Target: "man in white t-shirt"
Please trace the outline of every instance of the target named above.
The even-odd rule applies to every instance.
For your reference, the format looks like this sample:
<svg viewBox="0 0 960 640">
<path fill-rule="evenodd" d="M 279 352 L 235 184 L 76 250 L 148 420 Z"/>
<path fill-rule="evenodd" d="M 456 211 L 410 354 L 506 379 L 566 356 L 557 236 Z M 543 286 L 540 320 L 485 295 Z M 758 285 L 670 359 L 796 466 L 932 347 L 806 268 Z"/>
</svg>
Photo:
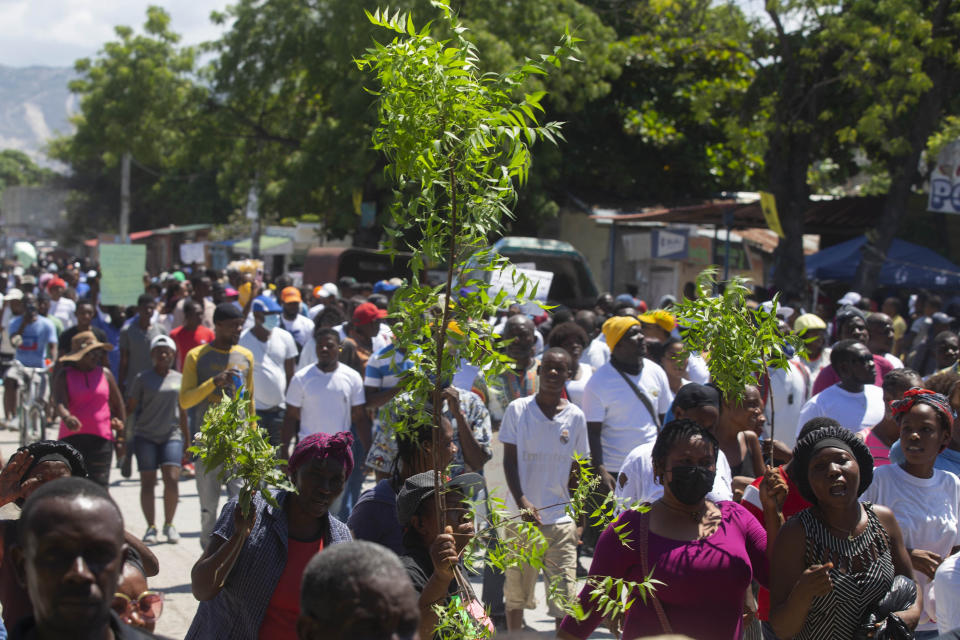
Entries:
<svg viewBox="0 0 960 640">
<path fill-rule="evenodd" d="M 58 318 L 62 324 L 64 329 L 68 329 L 77 323 L 75 314 L 76 310 L 76 302 L 64 295 L 67 285 L 66 281 L 59 277 L 54 277 L 47 283 L 47 291 L 50 297 L 50 307 L 48 315 Z"/>
<path fill-rule="evenodd" d="M 577 541 L 576 524 L 563 508 L 570 499 L 568 487 L 570 475 L 577 467 L 575 456 L 587 457 L 589 453 L 586 420 L 581 410 L 562 396 L 572 365 L 571 356 L 564 349 L 552 348 L 544 352 L 539 369 L 540 384 L 537 394 L 516 399 L 509 404 L 504 414 L 499 434 L 504 450 L 504 472 L 509 489 L 508 504 L 515 512 L 522 511 L 524 519 L 538 525 L 547 542 L 544 564 L 545 583 L 553 587 L 556 579 L 558 591 L 548 590 L 548 610 L 558 624 L 565 614 L 563 605 L 576 596 L 576 556 Z M 507 568 L 504 590 L 508 631 L 520 631 L 523 625 L 523 610 L 535 608 L 534 592 L 539 571 L 531 566 Z"/>
<path fill-rule="evenodd" d="M 884 418 L 883 390 L 872 383 L 875 378 L 875 364 L 873 355 L 865 345 L 857 340 L 849 339 L 838 342 L 833 346 L 830 356 L 832 366 L 841 380 L 814 396 L 804 404 L 801 410 L 795 433 L 799 433 L 805 423 L 812 418 L 826 416 L 837 420 L 843 427 L 856 433 L 865 428 L 872 428 Z"/>
<path fill-rule="evenodd" d="M 261 427 L 267 430 L 272 444 L 279 447 L 281 441 L 281 428 L 283 423 L 285 404 L 284 400 L 287 387 L 294 375 L 297 355 L 297 346 L 291 334 L 278 326 L 280 307 L 272 297 L 258 296 L 251 305 L 255 325 L 241 334 L 239 344 L 251 351 L 254 357 L 255 408 Z"/>
<path fill-rule="evenodd" d="M 286 412 L 282 432 L 281 457 L 287 459 L 289 450 L 289 444 L 299 421 L 298 439 L 317 432 L 334 433 L 351 430 L 351 425 L 356 424 L 358 437 L 365 448 L 370 444 L 370 423 L 365 410 L 365 400 L 362 377 L 356 371 L 338 362 L 340 343 L 339 336 L 335 330 L 328 328 L 319 328 L 315 334 L 317 364 L 299 370 L 290 381 L 286 396 Z"/>
<path fill-rule="evenodd" d="M 629 452 L 641 444 L 655 440 L 663 417 L 674 400 L 666 374 L 660 366 L 645 358 L 646 349 L 641 325 L 637 318 L 630 316 L 614 316 L 603 324 L 603 333 L 611 350 L 611 360 L 594 373 L 584 389 L 583 409 L 587 420 L 593 464 L 600 476 L 603 488 L 611 493 L 615 485 L 614 477 Z"/>
<path fill-rule="evenodd" d="M 650 441 L 637 447 L 627 455 L 618 473 L 615 496 L 622 505 L 627 506 L 633 503 L 651 503 L 663 496 L 663 485 L 655 481 L 652 454 L 655 441 Z M 672 406 L 672 413 L 675 419 L 691 419 L 707 430 L 713 433 L 719 418 L 720 402 L 719 392 L 713 387 L 690 382 L 679 389 Z M 706 498 L 713 501 L 733 500 L 732 479 L 732 472 L 725 455 L 720 451 L 718 455 L 716 473 L 713 487 Z"/>
<path fill-rule="evenodd" d="M 298 288 L 292 286 L 288 286 L 281 290 L 280 299 L 283 309 L 280 319 L 280 326 L 289 332 L 293 337 L 298 347 L 298 351 L 304 348 L 314 329 L 314 322 L 306 316 L 301 314 L 302 297 Z"/>
</svg>

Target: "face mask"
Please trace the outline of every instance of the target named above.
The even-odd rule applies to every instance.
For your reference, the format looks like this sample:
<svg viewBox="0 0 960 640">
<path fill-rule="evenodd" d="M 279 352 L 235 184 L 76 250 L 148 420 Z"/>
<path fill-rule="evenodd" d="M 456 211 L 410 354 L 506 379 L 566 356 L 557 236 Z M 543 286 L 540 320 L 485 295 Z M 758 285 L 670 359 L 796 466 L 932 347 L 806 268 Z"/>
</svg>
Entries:
<svg viewBox="0 0 960 640">
<path fill-rule="evenodd" d="M 277 314 L 269 314 L 264 317 L 263 327 L 267 330 L 271 331 L 276 328 L 279 324 L 279 318 Z"/>
<path fill-rule="evenodd" d="M 674 496 L 682 503 L 688 505 L 694 505 L 704 498 L 712 488 L 715 480 L 716 472 L 701 466 L 673 466 L 671 474 L 672 479 L 667 483 Z"/>
</svg>

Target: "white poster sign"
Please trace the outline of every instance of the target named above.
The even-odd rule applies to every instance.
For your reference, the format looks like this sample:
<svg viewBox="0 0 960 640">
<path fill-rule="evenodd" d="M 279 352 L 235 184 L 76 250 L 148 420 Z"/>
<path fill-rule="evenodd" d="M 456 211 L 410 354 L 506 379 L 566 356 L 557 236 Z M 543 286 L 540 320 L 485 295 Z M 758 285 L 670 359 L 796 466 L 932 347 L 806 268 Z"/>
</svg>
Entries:
<svg viewBox="0 0 960 640">
<path fill-rule="evenodd" d="M 928 211 L 960 214 L 960 139 L 946 146 L 940 153 L 930 179 L 930 192 L 928 204 Z"/>
<path fill-rule="evenodd" d="M 523 275 L 529 282 L 525 291 L 526 297 L 530 297 L 535 284 L 537 289 L 532 299 L 542 303 L 546 302 L 554 274 L 550 272 L 524 268 L 508 267 L 500 271 L 491 274 L 491 284 L 488 294 L 493 297 L 502 290 L 506 291 L 509 298 L 515 299 L 524 283 Z M 533 315 L 539 315 L 543 313 L 539 306 L 531 302 L 524 305 L 524 312 Z"/>
<path fill-rule="evenodd" d="M 184 243 L 180 245 L 180 260 L 182 264 L 189 265 L 194 263 L 205 264 L 205 243 L 201 242 L 197 243 Z"/>
</svg>

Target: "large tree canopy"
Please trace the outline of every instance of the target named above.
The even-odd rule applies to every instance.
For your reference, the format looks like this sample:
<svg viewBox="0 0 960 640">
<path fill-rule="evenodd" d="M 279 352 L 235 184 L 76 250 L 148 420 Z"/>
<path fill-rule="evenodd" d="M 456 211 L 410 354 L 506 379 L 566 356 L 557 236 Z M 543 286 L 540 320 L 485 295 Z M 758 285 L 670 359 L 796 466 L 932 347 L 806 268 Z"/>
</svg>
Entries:
<svg viewBox="0 0 960 640">
<path fill-rule="evenodd" d="M 776 285 L 790 295 L 803 292 L 802 217 L 812 191 L 835 190 L 855 174 L 872 176 L 871 187 L 889 195 L 873 239 L 881 254 L 898 227 L 906 198 L 923 180 L 916 168 L 927 139 L 939 129 L 957 89 L 959 0 L 766 0 L 760 13 L 745 16 L 737 3 L 711 0 L 653 0 L 641 3 L 618 0 L 459 0 L 451 5 L 485 54 L 483 71 L 500 72 L 555 45 L 567 28 L 582 40 L 582 63 L 526 79 L 516 95 L 547 89 L 546 116 L 563 122 L 568 145 L 542 149 L 519 196 L 513 231 L 535 233 L 570 195 L 597 203 L 676 204 L 708 198 L 722 191 L 763 188 L 776 194 L 786 238 L 777 250 Z M 252 186 L 258 190 L 262 214 L 269 220 L 317 216 L 331 237 L 352 233 L 359 244 L 376 244 L 393 195 L 384 179 L 382 162 L 368 142 L 376 120 L 372 96 L 354 61 L 376 38 L 362 11 L 376 9 L 375 0 L 271 0 L 240 0 L 213 20 L 228 26 L 222 38 L 202 47 L 209 64 L 198 69 L 194 49 L 180 46 L 162 9 L 150 7 L 143 35 L 122 26 L 96 59 L 77 62 L 81 78 L 71 86 L 82 98 L 77 134 L 54 145 L 54 155 L 72 166 L 75 185 L 83 194 L 75 219 L 88 228 L 114 224 L 119 178 L 118 159 L 126 150 L 134 154 L 134 228 L 166 221 L 222 221 L 242 207 Z M 415 19 L 433 14 L 429 0 L 398 0 L 390 9 L 411 12 Z M 376 202 L 379 224 L 360 229 L 360 202 Z M 445 38 L 443 25 L 433 25 L 434 36 Z M 868 290 L 871 277 L 866 269 L 861 284 Z"/>
</svg>

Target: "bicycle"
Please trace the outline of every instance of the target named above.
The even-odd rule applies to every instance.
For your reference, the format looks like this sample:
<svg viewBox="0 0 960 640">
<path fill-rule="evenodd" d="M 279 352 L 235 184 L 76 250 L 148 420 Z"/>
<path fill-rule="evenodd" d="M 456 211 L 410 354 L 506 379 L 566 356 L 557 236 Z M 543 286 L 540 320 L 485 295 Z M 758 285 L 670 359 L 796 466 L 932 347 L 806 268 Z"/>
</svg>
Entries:
<svg viewBox="0 0 960 640">
<path fill-rule="evenodd" d="M 21 384 L 18 390 L 19 400 L 19 434 L 20 446 L 25 446 L 34 442 L 46 439 L 47 417 L 49 390 L 48 371 L 44 368 L 24 367 L 29 374 L 29 384 L 25 385 Z"/>
</svg>

